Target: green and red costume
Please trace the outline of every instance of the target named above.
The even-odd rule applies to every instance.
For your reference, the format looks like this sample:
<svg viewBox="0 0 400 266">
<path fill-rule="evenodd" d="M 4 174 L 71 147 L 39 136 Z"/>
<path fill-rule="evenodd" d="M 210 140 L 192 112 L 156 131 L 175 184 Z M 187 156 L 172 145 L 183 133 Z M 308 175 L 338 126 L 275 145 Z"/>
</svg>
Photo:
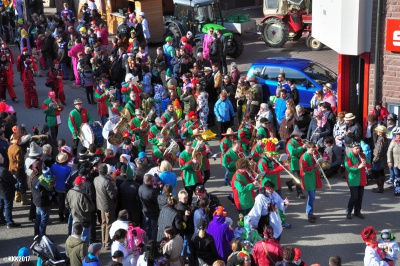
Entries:
<svg viewBox="0 0 400 266">
<path fill-rule="evenodd" d="M 300 170 L 299 166 L 299 162 L 300 158 L 304 151 L 305 150 L 301 147 L 303 146 L 302 140 L 296 140 L 296 139 L 292 137 L 287 143 L 286 146 L 286 153 L 290 155 L 290 170 L 292 171 L 296 171 Z"/>
<path fill-rule="evenodd" d="M 172 120 L 176 120 L 177 118 L 177 116 L 175 112 L 173 112 L 172 116 L 171 113 L 167 110 L 166 110 L 161 117 L 162 121 L 162 125 L 164 126 L 169 122 L 170 122 L 172 118 Z"/>
<path fill-rule="evenodd" d="M 281 188 L 281 183 L 280 172 L 284 169 L 265 155 L 259 161 L 257 167 L 258 173 L 260 173 L 264 172 L 265 174 L 263 179 L 262 180 L 262 184 L 263 188 L 264 186 L 267 181 L 271 181 L 275 186 L 275 190 L 280 190 Z"/>
<path fill-rule="evenodd" d="M 233 176 L 232 181 L 232 188 L 234 199 L 235 205 L 238 210 L 247 210 L 251 209 L 254 205 L 255 199 L 255 194 L 253 180 L 249 174 L 246 170 L 238 169 Z"/>
<path fill-rule="evenodd" d="M 153 144 L 152 153 L 153 161 L 156 162 L 159 160 L 161 160 L 161 162 L 164 158 L 163 153 L 159 148 L 158 146 L 154 145 Z"/>
<path fill-rule="evenodd" d="M 321 178 L 318 170 L 316 161 L 315 160 L 313 155 L 307 152 L 305 152 L 300 158 L 300 172 L 302 189 L 304 189 L 308 191 L 314 191 L 318 188 L 322 188 Z"/>
<path fill-rule="evenodd" d="M 249 147 L 252 134 L 254 128 L 252 125 L 251 128 L 243 127 L 245 126 L 241 125 L 238 131 L 238 139 L 241 144 L 242 148 L 246 153 L 249 152 L 251 147 Z"/>
<path fill-rule="evenodd" d="M 42 107 L 42 111 L 46 116 L 45 121 L 46 119 L 46 124 L 50 127 L 54 127 L 59 125 L 61 123 L 61 119 L 60 118 L 60 123 L 57 123 L 57 116 L 60 116 L 61 111 L 65 110 L 63 105 L 59 99 L 54 99 L 59 106 L 61 108 L 59 109 L 54 108 L 54 106 L 50 107 L 50 104 L 54 102 L 49 98 L 48 98 L 43 102 Z"/>
<path fill-rule="evenodd" d="M 364 167 L 360 169 L 358 167 L 360 163 L 361 165 L 361 159 L 358 157 L 361 156 L 366 163 L 366 167 L 370 169 L 371 169 L 372 166 L 363 153 L 356 155 L 351 151 L 347 155 L 345 159 L 345 164 L 347 180 L 349 187 L 360 186 L 366 186 L 367 182 L 367 174 Z"/>
<path fill-rule="evenodd" d="M 97 103 L 97 112 L 99 116 L 106 115 L 108 115 L 108 95 L 104 92 L 101 93 L 97 88 L 95 92 L 95 96 Z"/>
<path fill-rule="evenodd" d="M 198 151 L 201 152 L 202 160 L 202 164 L 201 171 L 210 170 L 210 164 L 209 159 L 207 155 L 207 151 L 210 150 L 211 152 L 211 148 L 207 141 L 206 140 L 204 147 L 203 147 Z M 195 148 L 198 142 L 198 140 L 195 140 L 193 143 L 192 147 Z"/>
<path fill-rule="evenodd" d="M 192 156 L 185 149 L 184 151 L 180 153 L 179 160 L 179 166 L 182 171 L 181 174 L 184 184 L 185 188 L 187 186 L 193 186 L 203 182 L 204 181 L 202 176 L 201 171 L 194 171 L 193 167 Z"/>
<path fill-rule="evenodd" d="M 125 107 L 121 106 L 117 106 L 115 107 L 110 107 L 111 113 L 112 113 L 117 116 L 121 116 L 122 109 Z"/>
<path fill-rule="evenodd" d="M 135 112 L 136 108 L 135 103 L 131 100 L 130 100 L 125 104 L 125 108 L 128 109 L 129 113 L 130 112 L 132 118 L 135 117 Z"/>
<path fill-rule="evenodd" d="M 220 142 L 220 149 L 221 153 L 220 158 L 220 162 L 222 165 L 222 160 L 225 153 L 233 146 L 232 141 L 230 138 L 230 136 L 225 136 Z"/>
<path fill-rule="evenodd" d="M 236 161 L 240 158 L 238 153 L 233 150 L 233 148 L 230 148 L 224 155 L 222 161 L 222 166 L 223 166 L 228 169 L 229 173 L 228 174 L 228 180 L 230 181 L 235 173 L 236 171 Z M 243 151 L 244 150 L 240 149 L 239 153 L 243 153 Z"/>
<path fill-rule="evenodd" d="M 263 138 L 269 138 L 269 134 L 268 129 L 263 127 L 264 126 L 260 126 L 257 131 L 256 136 L 261 136 Z"/>
<path fill-rule="evenodd" d="M 147 137 L 144 137 L 145 134 L 141 131 L 140 126 L 142 122 L 143 119 L 140 119 L 136 117 L 132 119 L 130 130 L 130 133 L 136 135 L 136 139 L 138 139 L 140 140 L 139 147 L 139 151 L 145 151 L 148 141 Z"/>
<path fill-rule="evenodd" d="M 81 108 L 80 112 L 75 108 L 70 112 L 68 121 L 68 125 L 69 129 L 73 135 L 73 139 L 79 138 L 78 137 L 80 133 L 80 129 L 81 125 L 85 123 L 91 122 L 94 120 L 93 119 L 88 112 L 86 108 Z"/>
<path fill-rule="evenodd" d="M 154 145 L 158 145 L 161 133 L 161 129 L 160 129 L 155 125 L 154 125 L 150 128 L 148 136 L 148 142 L 149 142 Z"/>
<path fill-rule="evenodd" d="M 264 154 L 265 151 L 263 147 L 256 142 L 253 146 L 251 150 L 252 159 L 256 165 L 259 161 Z"/>
<path fill-rule="evenodd" d="M 190 120 L 186 122 L 182 128 L 181 132 L 182 132 L 183 137 L 184 137 L 189 140 L 194 140 L 193 133 L 193 129 L 200 128 L 199 121 L 198 119 L 195 123 L 194 120 Z"/>
</svg>

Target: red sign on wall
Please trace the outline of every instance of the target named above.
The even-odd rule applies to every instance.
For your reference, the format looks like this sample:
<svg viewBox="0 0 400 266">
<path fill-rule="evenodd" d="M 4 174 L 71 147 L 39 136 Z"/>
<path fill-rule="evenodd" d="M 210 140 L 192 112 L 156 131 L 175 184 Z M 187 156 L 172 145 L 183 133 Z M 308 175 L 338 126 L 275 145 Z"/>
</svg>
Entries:
<svg viewBox="0 0 400 266">
<path fill-rule="evenodd" d="M 400 19 L 389 19 L 387 20 L 386 33 L 386 50 L 389 51 L 396 52 L 400 52 Z"/>
</svg>

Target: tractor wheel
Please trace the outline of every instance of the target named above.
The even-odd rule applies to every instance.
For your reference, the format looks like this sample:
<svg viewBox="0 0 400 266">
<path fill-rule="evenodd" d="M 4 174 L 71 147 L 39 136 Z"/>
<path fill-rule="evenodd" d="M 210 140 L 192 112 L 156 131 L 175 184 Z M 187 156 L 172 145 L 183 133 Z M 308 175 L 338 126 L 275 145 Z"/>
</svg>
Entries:
<svg viewBox="0 0 400 266">
<path fill-rule="evenodd" d="M 262 37 L 264 41 L 267 45 L 271 47 L 275 47 L 279 48 L 283 46 L 288 40 L 289 31 L 287 25 L 281 20 L 277 18 L 273 17 L 271 17 L 264 21 L 261 32 L 262 33 Z"/>
<path fill-rule="evenodd" d="M 168 28 L 164 33 L 164 41 L 166 37 L 170 36 L 174 39 L 173 44 L 174 47 L 178 47 L 180 42 L 181 34 L 178 27 L 175 25 L 174 24 L 170 24 L 168 27 Z"/>
<path fill-rule="evenodd" d="M 307 45 L 311 50 L 316 51 L 320 51 L 323 47 L 324 46 L 323 43 L 316 39 L 310 35 L 307 39 Z"/>
<path fill-rule="evenodd" d="M 227 47 L 227 55 L 232 58 L 236 58 L 240 56 L 243 52 L 244 48 L 243 42 L 240 36 L 236 35 L 233 35 L 233 38 L 232 43 L 230 47 Z"/>
</svg>

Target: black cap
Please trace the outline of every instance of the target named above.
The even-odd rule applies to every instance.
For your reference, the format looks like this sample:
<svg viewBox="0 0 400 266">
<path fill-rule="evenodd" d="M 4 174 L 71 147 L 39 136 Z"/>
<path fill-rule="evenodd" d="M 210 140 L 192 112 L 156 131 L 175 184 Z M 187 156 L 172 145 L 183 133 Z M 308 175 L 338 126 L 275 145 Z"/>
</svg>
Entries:
<svg viewBox="0 0 400 266">
<path fill-rule="evenodd" d="M 88 151 L 86 147 L 83 146 L 79 149 L 79 153 L 82 154 L 86 153 Z"/>
<path fill-rule="evenodd" d="M 119 250 L 117 250 L 113 253 L 112 257 L 118 259 L 116 258 L 121 258 L 122 257 L 123 259 L 124 255 L 123 252 Z"/>
<path fill-rule="evenodd" d="M 42 125 L 41 125 L 38 130 L 40 134 L 44 134 L 48 133 L 49 129 L 49 126 L 46 124 Z"/>
<path fill-rule="evenodd" d="M 268 121 L 268 119 L 264 117 L 263 116 L 260 120 L 260 123 L 267 123 Z"/>
<path fill-rule="evenodd" d="M 264 187 L 268 187 L 275 188 L 275 184 L 271 181 L 268 181 L 264 183 Z"/>
<path fill-rule="evenodd" d="M 131 138 L 124 138 L 123 141 L 125 145 L 128 145 L 132 143 L 132 142 Z"/>
<path fill-rule="evenodd" d="M 205 193 L 206 191 L 205 187 L 203 186 L 205 185 L 198 185 L 196 188 L 195 193 L 197 194 L 198 193 L 202 194 L 200 193 Z"/>
</svg>

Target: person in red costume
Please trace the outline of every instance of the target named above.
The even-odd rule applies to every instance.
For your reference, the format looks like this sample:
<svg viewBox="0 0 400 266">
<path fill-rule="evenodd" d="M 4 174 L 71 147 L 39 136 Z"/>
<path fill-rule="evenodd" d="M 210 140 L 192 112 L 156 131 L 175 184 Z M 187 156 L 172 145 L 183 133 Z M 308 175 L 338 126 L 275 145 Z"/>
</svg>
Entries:
<svg viewBox="0 0 400 266">
<path fill-rule="evenodd" d="M 20 74 L 20 79 L 23 83 L 24 75 L 24 71 L 26 66 L 25 63 L 26 60 L 29 59 L 32 61 L 32 69 L 35 73 L 38 69 L 37 66 L 33 57 L 28 53 L 28 49 L 26 47 L 22 49 L 22 54 L 17 57 L 17 70 Z"/>
<path fill-rule="evenodd" d="M 34 79 L 33 60 L 29 59 L 28 58 L 25 62 L 25 67 L 23 77 L 23 87 L 25 94 L 24 99 L 25 97 L 25 104 L 26 108 L 30 109 L 31 108 L 35 109 L 39 109 L 38 96 L 36 89 L 36 85 Z"/>
<path fill-rule="evenodd" d="M 275 265 L 276 262 L 283 260 L 283 248 L 279 243 L 274 237 L 274 232 L 272 226 L 266 225 L 263 230 L 264 240 L 260 241 L 255 244 L 253 250 L 253 254 L 254 260 L 256 265 L 262 265 L 264 266 Z"/>
<path fill-rule="evenodd" d="M 386 257 L 385 256 L 384 250 L 378 247 L 378 242 L 376 236 L 377 232 L 375 231 L 374 230 L 372 226 L 367 226 L 362 230 L 361 235 L 362 239 L 366 244 L 364 260 L 364 265 L 371 265 L 388 266 L 389 264 L 385 261 L 382 259 Z"/>
<path fill-rule="evenodd" d="M 380 103 L 377 103 L 373 111 L 372 110 L 372 114 L 376 116 L 378 121 L 378 124 L 380 124 L 384 123 L 386 126 L 387 120 L 387 116 L 388 118 L 389 114 L 388 110 L 384 107 L 382 106 L 382 102 L 378 102 Z"/>
<path fill-rule="evenodd" d="M 60 67 L 60 61 L 56 60 L 54 60 L 54 64 L 53 68 L 49 69 L 49 80 L 52 81 L 52 89 L 55 93 L 57 98 L 60 100 L 63 105 L 65 105 L 65 98 L 64 87 L 63 83 L 64 73 L 62 69 Z"/>
<path fill-rule="evenodd" d="M 13 84 L 10 84 L 10 79 L 12 79 L 12 72 L 9 71 L 10 67 L 12 67 L 11 63 L 7 59 L 6 55 L 3 52 L 0 57 L 0 73 L 1 81 L 0 83 L 1 101 L 6 101 L 6 91 L 8 90 L 9 94 L 13 101 L 15 103 L 19 102 L 13 88 Z"/>
</svg>

